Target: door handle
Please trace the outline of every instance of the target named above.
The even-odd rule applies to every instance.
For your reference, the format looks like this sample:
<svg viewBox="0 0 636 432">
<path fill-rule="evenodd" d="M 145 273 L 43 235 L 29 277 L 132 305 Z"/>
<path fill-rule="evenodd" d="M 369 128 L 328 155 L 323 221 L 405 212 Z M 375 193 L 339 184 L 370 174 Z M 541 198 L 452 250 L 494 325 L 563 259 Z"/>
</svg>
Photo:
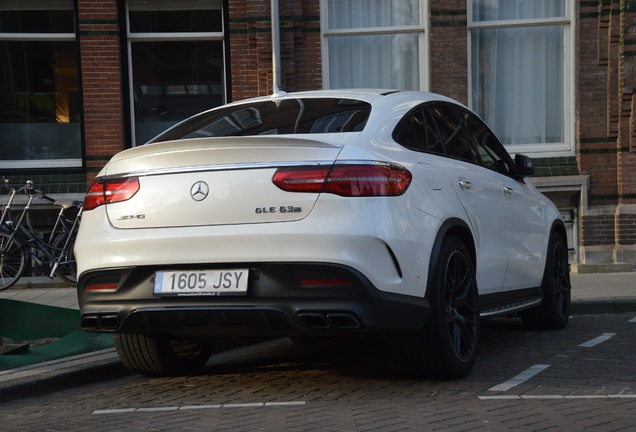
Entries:
<svg viewBox="0 0 636 432">
<path fill-rule="evenodd" d="M 506 186 L 504 186 L 503 189 L 504 193 L 508 196 L 511 196 L 514 191 L 514 189 L 510 187 Z"/>
</svg>

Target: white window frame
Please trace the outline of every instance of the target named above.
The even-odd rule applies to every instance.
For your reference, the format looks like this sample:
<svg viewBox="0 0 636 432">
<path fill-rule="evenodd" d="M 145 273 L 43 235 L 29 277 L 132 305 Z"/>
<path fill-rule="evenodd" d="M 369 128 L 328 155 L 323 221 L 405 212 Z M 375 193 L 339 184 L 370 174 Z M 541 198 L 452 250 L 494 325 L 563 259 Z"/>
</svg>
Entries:
<svg viewBox="0 0 636 432">
<path fill-rule="evenodd" d="M 472 13 L 474 0 L 468 0 L 467 9 L 468 53 L 468 106 L 472 108 L 472 55 L 471 34 L 472 30 L 483 29 L 489 29 L 555 25 L 564 26 L 563 38 L 564 48 L 564 87 L 563 91 L 564 111 L 564 143 L 528 144 L 521 144 L 505 145 L 507 151 L 513 154 L 520 153 L 543 157 L 566 157 L 575 155 L 575 80 L 574 57 L 575 49 L 574 45 L 575 37 L 575 2 L 571 0 L 566 0 L 565 17 L 538 19 L 487 21 L 476 22 L 472 20 Z"/>
<path fill-rule="evenodd" d="M 218 41 L 225 42 L 224 31 L 218 32 L 131 32 L 130 28 L 129 9 L 129 1 L 127 0 L 125 9 L 126 18 L 127 51 L 129 92 L 130 116 L 131 146 L 135 148 L 138 144 L 136 142 L 135 127 L 136 123 L 135 119 L 134 100 L 134 86 L 132 64 L 132 43 L 139 42 L 184 41 Z M 223 100 L 227 103 L 227 94 L 226 77 L 224 71 L 223 78 Z M 227 62 L 225 50 L 223 50 L 223 64 L 227 66 Z M 224 2 L 220 2 L 223 17 L 223 13 Z M 223 30 L 225 30 L 226 23 L 223 21 Z M 180 0 L 174 0 L 175 5 Z"/>
<path fill-rule="evenodd" d="M 419 0 L 420 5 L 419 9 L 420 13 L 419 19 L 420 25 L 416 26 L 406 26 L 384 27 L 330 29 L 328 19 L 328 0 L 321 0 L 320 5 L 321 16 L 320 20 L 321 24 L 322 71 L 322 77 L 323 89 L 330 89 L 329 64 L 329 39 L 341 36 L 362 36 L 366 35 L 401 34 L 407 34 L 418 33 L 419 57 L 419 90 L 426 91 L 429 89 L 430 78 L 429 59 L 429 9 L 428 0 Z"/>
</svg>

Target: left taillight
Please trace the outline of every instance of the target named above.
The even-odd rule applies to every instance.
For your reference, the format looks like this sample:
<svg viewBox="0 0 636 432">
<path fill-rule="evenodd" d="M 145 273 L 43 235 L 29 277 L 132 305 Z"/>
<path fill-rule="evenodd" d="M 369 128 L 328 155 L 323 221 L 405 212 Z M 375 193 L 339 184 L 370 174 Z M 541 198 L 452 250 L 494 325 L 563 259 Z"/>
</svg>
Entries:
<svg viewBox="0 0 636 432">
<path fill-rule="evenodd" d="M 134 196 L 140 188 L 138 177 L 124 177 L 126 178 L 102 179 L 96 180 L 89 188 L 86 195 L 84 205 L 84 211 L 89 211 L 102 205 L 120 202 L 128 200 Z"/>
<path fill-rule="evenodd" d="M 329 168 L 325 167 L 306 166 L 302 167 L 287 167 L 278 169 L 274 175 L 273 182 L 276 186 L 285 191 L 291 192 L 330 193 L 347 197 L 392 196 L 398 196 L 404 194 L 410 185 L 412 178 L 411 173 L 403 167 L 395 164 L 372 163 L 370 164 L 337 164 Z"/>
</svg>

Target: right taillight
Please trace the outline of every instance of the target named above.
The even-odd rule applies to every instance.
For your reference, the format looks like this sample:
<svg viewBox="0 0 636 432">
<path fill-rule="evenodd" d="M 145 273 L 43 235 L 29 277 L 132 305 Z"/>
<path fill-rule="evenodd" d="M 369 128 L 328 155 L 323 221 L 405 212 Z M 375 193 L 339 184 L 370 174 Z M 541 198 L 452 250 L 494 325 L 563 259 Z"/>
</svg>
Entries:
<svg viewBox="0 0 636 432">
<path fill-rule="evenodd" d="M 281 189 L 289 192 L 330 193 L 347 197 L 392 196 L 398 196 L 404 194 L 408 188 L 412 179 L 411 173 L 405 168 L 394 164 L 371 163 L 367 164 L 336 164 L 330 168 L 310 166 L 279 168 L 273 176 L 273 183 Z"/>
<path fill-rule="evenodd" d="M 86 195 L 84 205 L 84 211 L 91 210 L 102 205 L 125 201 L 133 197 L 140 188 L 138 177 L 124 177 L 126 178 L 102 179 L 96 180 L 90 187 Z"/>
</svg>

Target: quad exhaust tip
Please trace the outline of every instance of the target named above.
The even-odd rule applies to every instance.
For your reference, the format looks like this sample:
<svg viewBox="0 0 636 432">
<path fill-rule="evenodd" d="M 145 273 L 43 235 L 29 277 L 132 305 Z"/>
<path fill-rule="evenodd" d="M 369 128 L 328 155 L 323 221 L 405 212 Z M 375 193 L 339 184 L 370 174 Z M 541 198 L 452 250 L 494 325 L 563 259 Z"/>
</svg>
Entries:
<svg viewBox="0 0 636 432">
<path fill-rule="evenodd" d="M 82 317 L 81 322 L 82 329 L 90 331 L 91 330 L 95 331 L 98 330 L 114 330 L 118 328 L 119 324 L 119 317 L 115 314 L 107 314 L 103 315 L 86 315 Z"/>
</svg>

